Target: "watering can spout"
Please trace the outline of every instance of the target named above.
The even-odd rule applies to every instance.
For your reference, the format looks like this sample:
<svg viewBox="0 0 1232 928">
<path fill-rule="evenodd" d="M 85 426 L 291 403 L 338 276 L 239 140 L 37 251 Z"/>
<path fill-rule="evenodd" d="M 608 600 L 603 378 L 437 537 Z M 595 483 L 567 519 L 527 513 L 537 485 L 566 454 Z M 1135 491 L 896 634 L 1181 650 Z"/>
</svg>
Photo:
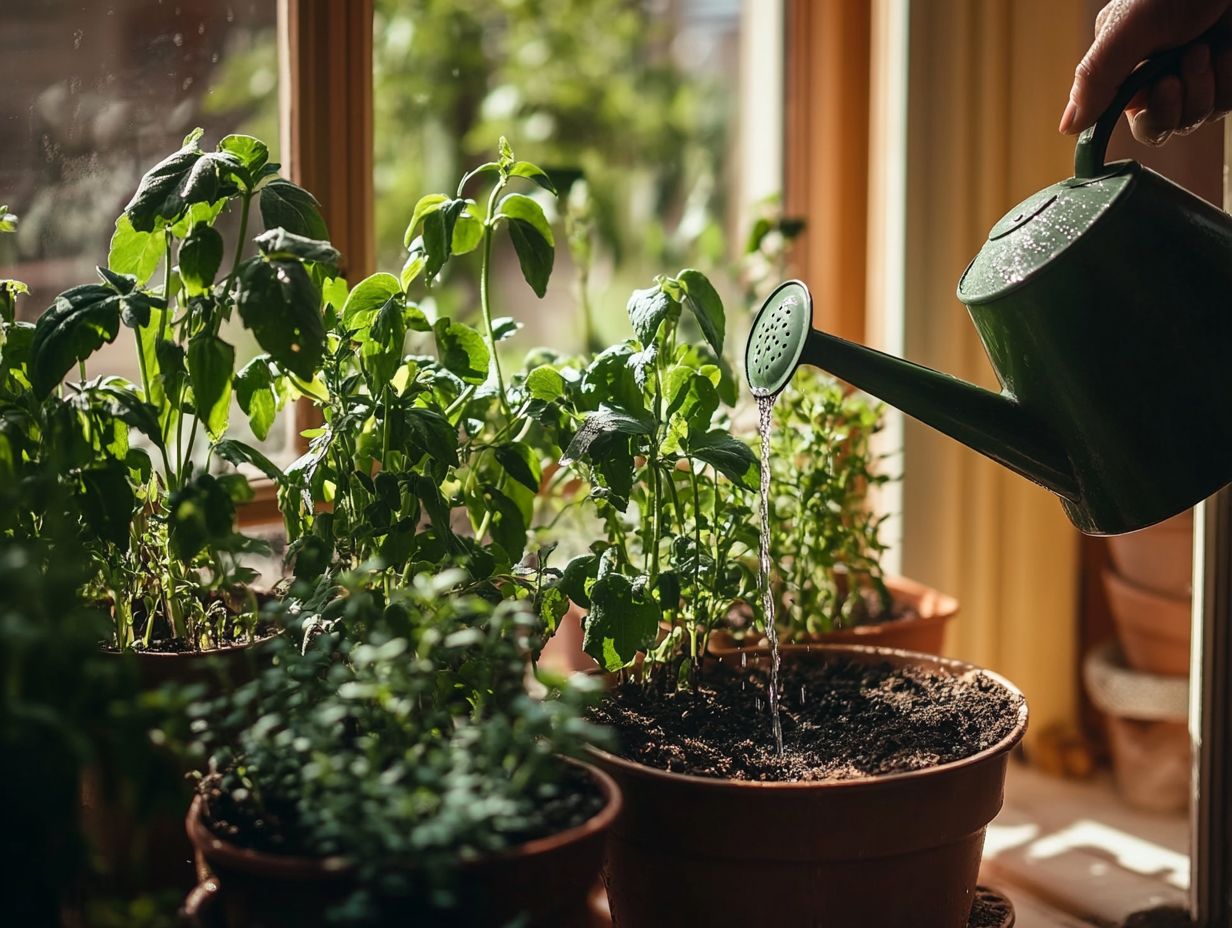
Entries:
<svg viewBox="0 0 1232 928">
<path fill-rule="evenodd" d="M 938 371 L 811 329 L 800 362 L 819 367 L 1029 479 L 1061 497 L 1077 502 L 1079 491 L 1069 459 L 1061 445 L 1038 420 L 1022 408 L 1013 397 L 991 391 Z"/>
<path fill-rule="evenodd" d="M 822 369 L 987 456 L 1067 500 L 1075 501 L 1080 497 L 1077 481 L 1065 450 L 1044 424 L 1008 395 L 995 393 L 937 371 L 811 328 L 811 300 L 803 283 L 792 281 L 779 287 L 766 303 L 754 323 L 746 354 L 746 377 L 755 394 L 772 395 L 782 390 L 802 363 Z"/>
</svg>

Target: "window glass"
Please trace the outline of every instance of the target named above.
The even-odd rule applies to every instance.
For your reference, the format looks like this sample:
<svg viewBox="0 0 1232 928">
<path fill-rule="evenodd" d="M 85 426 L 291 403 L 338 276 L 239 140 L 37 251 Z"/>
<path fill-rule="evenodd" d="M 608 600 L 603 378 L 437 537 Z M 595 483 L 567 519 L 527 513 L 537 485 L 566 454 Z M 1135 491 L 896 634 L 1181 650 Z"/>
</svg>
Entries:
<svg viewBox="0 0 1232 928">
<path fill-rule="evenodd" d="M 721 277 L 742 240 L 737 224 L 737 145 L 742 15 L 741 0 L 376 0 L 374 57 L 376 230 L 378 266 L 396 271 L 401 265 L 403 231 L 420 194 L 453 190 L 465 169 L 493 158 L 500 135 L 507 136 L 517 156 L 545 167 L 563 190 L 559 201 L 540 195 L 557 228 L 556 264 L 545 301 L 539 302 L 518 281 L 516 260 L 497 252 L 499 293 L 509 294 L 496 309 L 527 324 L 520 343 L 576 350 L 587 340 L 586 306 L 594 322 L 592 344 L 627 335 L 624 306 L 631 289 L 648 286 L 653 276 L 693 264 Z M 431 294 L 462 314 L 477 302 L 472 275 L 455 273 Z M 564 221 L 567 208 L 587 217 L 586 225 Z M 581 270 L 585 270 L 586 300 L 580 298 Z M 584 234 L 591 248 L 579 248 Z"/>
<path fill-rule="evenodd" d="M 67 287 L 96 280 L 95 265 L 105 264 L 114 223 L 145 171 L 176 149 L 195 126 L 205 128 L 204 146 L 211 147 L 228 132 L 244 132 L 265 139 L 278 160 L 276 3 L 266 0 L 5 0 L 0 23 L 0 68 L 6 88 L 0 96 L 0 202 L 20 217 L 17 235 L 0 237 L 0 277 L 23 280 L 31 292 L 18 303 L 21 316 L 33 320 Z M 126 328 L 115 342 L 90 360 L 89 375 L 116 374 L 138 380 L 136 356 Z M 274 428 L 265 446 L 270 454 L 289 448 L 288 431 Z M 257 349 L 235 331 L 238 361 L 242 362 Z M 230 243 L 237 232 L 237 217 L 223 216 L 220 229 Z M 233 423 L 242 430 L 245 417 L 233 416 Z"/>
</svg>

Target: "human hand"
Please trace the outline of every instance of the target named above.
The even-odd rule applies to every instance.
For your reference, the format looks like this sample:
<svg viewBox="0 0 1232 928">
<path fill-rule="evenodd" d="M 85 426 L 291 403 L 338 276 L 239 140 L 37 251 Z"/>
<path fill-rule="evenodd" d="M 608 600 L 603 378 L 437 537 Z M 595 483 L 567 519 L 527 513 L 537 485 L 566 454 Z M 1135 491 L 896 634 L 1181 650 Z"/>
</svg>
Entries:
<svg viewBox="0 0 1232 928">
<path fill-rule="evenodd" d="M 1187 134 L 1203 124 L 1232 112 L 1232 0 L 1112 0 L 1097 14 L 1095 39 L 1077 68 L 1075 78 L 1058 130 L 1071 135 L 1093 125 L 1115 96 L 1119 87 L 1142 60 L 1164 51 L 1182 47 L 1180 74 L 1166 75 L 1134 97 L 1126 111 L 1134 137 L 1147 144 L 1161 145 L 1173 134 Z"/>
</svg>

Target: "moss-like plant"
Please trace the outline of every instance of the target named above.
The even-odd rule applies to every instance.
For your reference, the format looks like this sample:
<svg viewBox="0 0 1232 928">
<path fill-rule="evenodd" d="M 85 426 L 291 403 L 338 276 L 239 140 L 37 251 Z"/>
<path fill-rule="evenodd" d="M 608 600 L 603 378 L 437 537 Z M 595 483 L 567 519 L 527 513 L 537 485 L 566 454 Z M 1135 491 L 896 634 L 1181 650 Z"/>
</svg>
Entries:
<svg viewBox="0 0 1232 928">
<path fill-rule="evenodd" d="M 549 690 L 543 699 L 528 695 L 525 684 L 527 660 L 541 646 L 542 621 L 518 602 L 496 603 L 456 591 L 466 581 L 455 572 L 417 577 L 386 595 L 378 575 L 360 571 L 341 575 L 338 586 L 322 582 L 288 624 L 304 634 L 302 647 L 283 637 L 276 666 L 226 699 L 196 708 L 200 745 L 210 757 L 200 784 L 207 822 L 225 839 L 269 852 L 314 857 L 340 856 L 354 867 L 358 891 L 331 915 L 341 924 L 388 924 L 408 898 L 446 908 L 454 902 L 458 864 L 580 823 L 602 808 L 601 796 L 562 758 L 575 757 L 603 734 L 582 717 L 598 693 L 598 682 L 581 676 L 570 681 L 542 678 Z"/>
</svg>

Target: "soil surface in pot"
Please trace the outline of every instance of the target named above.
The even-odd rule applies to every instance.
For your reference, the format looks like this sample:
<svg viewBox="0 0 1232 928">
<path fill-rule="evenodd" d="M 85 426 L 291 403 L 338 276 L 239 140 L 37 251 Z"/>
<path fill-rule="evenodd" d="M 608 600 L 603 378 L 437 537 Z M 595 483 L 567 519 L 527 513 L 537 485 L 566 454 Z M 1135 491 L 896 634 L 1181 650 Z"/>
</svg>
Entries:
<svg viewBox="0 0 1232 928">
<path fill-rule="evenodd" d="M 669 772 L 739 780 L 774 781 L 848 779 L 923 769 L 969 757 L 1002 741 L 1016 726 L 1021 699 L 986 674 L 976 672 L 958 676 L 909 665 L 897 668 L 888 663 L 868 664 L 841 658 L 822 663 L 784 662 L 781 672 L 781 706 L 785 753 L 781 760 L 775 753 L 766 698 L 766 673 L 755 667 L 732 671 L 721 665 L 709 672 L 695 689 L 671 690 L 659 682 L 619 684 L 594 714 L 597 721 L 615 728 L 622 757 Z"/>
<path fill-rule="evenodd" d="M 318 852 L 308 847 L 296 821 L 294 803 L 274 804 L 260 811 L 235 800 L 231 794 L 223 790 L 216 777 L 203 780 L 199 790 L 203 798 L 205 823 L 215 835 L 235 845 L 267 853 L 312 857 Z M 606 803 L 600 787 L 584 769 L 570 765 L 566 770 L 559 795 L 541 801 L 538 806 L 539 817 L 534 826 L 506 835 L 506 846 L 510 848 L 580 826 L 600 812 Z"/>
</svg>

